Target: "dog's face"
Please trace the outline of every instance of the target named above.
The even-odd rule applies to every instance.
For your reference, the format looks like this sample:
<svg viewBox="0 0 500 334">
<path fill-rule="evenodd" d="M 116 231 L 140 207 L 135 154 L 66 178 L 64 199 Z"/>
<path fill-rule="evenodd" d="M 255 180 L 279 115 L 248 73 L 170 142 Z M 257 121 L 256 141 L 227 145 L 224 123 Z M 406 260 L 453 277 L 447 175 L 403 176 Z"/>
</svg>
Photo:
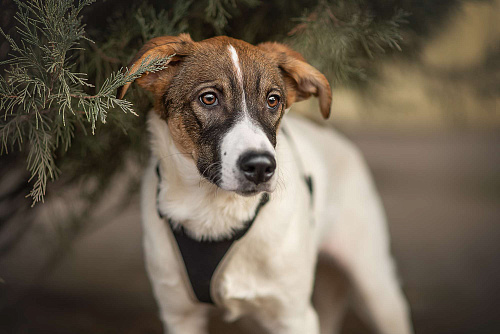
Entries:
<svg viewBox="0 0 500 334">
<path fill-rule="evenodd" d="M 141 86 L 153 92 L 155 99 L 155 109 L 167 123 L 177 148 L 192 159 L 201 175 L 224 190 L 233 191 L 242 195 L 252 195 L 262 191 L 273 192 L 277 182 L 275 149 L 278 128 L 285 111 L 292 103 L 314 95 L 319 96 L 321 110 L 325 119 L 329 115 L 331 99 L 330 88 L 324 76 L 304 61 L 301 56 L 281 44 L 267 43 L 256 46 L 226 37 L 217 37 L 194 43 L 187 34 L 176 37 L 162 37 L 151 40 L 140 50 L 129 68 L 133 72 L 146 57 L 162 57 L 176 55 L 169 60 L 168 68 L 160 72 L 144 75 L 137 80 Z M 128 83 L 122 91 L 121 96 L 125 93 Z"/>
</svg>

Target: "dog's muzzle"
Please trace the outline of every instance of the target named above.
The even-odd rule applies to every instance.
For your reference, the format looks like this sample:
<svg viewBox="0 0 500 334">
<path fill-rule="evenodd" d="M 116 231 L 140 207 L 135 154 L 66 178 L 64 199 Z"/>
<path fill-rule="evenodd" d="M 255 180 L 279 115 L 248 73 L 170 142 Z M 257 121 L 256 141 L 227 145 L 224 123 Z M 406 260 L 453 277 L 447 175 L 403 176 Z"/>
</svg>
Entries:
<svg viewBox="0 0 500 334">
<path fill-rule="evenodd" d="M 258 124 L 245 117 L 234 125 L 226 134 L 222 139 L 219 150 L 221 155 L 221 175 L 219 187 L 225 190 L 232 191 L 245 196 L 251 196 L 263 191 L 268 192 L 274 191 L 276 184 L 276 176 L 277 162 L 275 156 L 275 150 L 268 137 Z"/>
</svg>

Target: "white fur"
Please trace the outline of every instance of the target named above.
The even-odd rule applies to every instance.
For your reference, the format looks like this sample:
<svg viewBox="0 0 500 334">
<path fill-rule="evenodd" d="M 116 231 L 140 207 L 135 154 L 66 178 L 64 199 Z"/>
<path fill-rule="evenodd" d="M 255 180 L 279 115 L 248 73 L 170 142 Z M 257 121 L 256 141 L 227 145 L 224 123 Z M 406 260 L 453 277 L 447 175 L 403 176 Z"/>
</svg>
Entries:
<svg viewBox="0 0 500 334">
<path fill-rule="evenodd" d="M 148 123 L 151 134 L 152 159 L 143 180 L 142 197 L 145 254 L 148 271 L 166 330 L 173 334 L 206 334 L 207 316 L 210 306 L 198 303 L 193 299 L 190 286 L 185 283 L 183 264 L 177 258 L 168 225 L 158 216 L 156 202 L 161 212 L 183 226 L 196 239 L 218 239 L 228 236 L 252 216 L 259 201 L 259 196 L 243 197 L 227 190 L 237 190 L 243 180 L 236 164 L 241 154 L 248 150 L 264 151 L 275 155 L 278 165 L 269 190 L 274 190 L 278 178 L 280 183 L 248 233 L 234 247 L 223 271 L 215 283 L 214 298 L 218 306 L 226 310 L 226 319 L 230 321 L 245 315 L 252 315 L 272 334 L 318 334 L 320 330 L 317 315 L 310 302 L 317 253 L 321 250 L 335 259 L 343 268 L 351 279 L 360 306 L 380 333 L 411 334 L 407 305 L 398 286 L 389 252 L 388 239 L 383 212 L 364 163 L 356 149 L 332 131 L 320 129 L 304 121 L 287 116 L 286 129 L 292 134 L 297 152 L 293 152 L 290 141 L 280 133 L 275 151 L 262 130 L 252 122 L 247 110 L 242 74 L 236 49 L 228 47 L 242 93 L 242 117 L 224 137 L 221 144 L 222 180 L 220 189 L 202 178 L 190 157 L 179 154 L 165 122 L 151 112 Z M 313 207 L 303 178 L 302 172 L 312 176 L 314 184 Z M 160 185 L 154 171 L 159 164 L 161 175 Z M 300 171 L 296 158 L 300 158 L 306 170 Z M 333 308 L 341 312 L 345 303 L 339 299 L 339 307 Z"/>
<path fill-rule="evenodd" d="M 216 305 L 225 310 L 227 320 L 234 320 L 243 315 L 252 316 L 272 334 L 320 334 L 317 315 L 310 302 L 317 253 L 321 250 L 336 260 L 350 279 L 359 306 L 378 332 L 388 334 L 408 334 L 412 332 L 406 303 L 398 284 L 389 250 L 389 241 L 383 211 L 363 159 L 353 146 L 332 130 L 321 129 L 305 121 L 288 115 L 284 125 L 293 138 L 298 154 L 308 174 L 312 176 L 314 184 L 313 207 L 289 140 L 279 132 L 276 156 L 279 172 L 279 185 L 247 234 L 236 245 L 215 287 Z M 169 238 L 169 227 L 158 215 L 156 209 L 157 176 L 154 171 L 159 160 L 162 176 L 159 199 L 160 210 L 182 224 L 197 238 L 216 238 L 227 235 L 253 214 L 259 197 L 244 197 L 219 189 L 200 177 L 192 161 L 177 152 L 165 122 L 151 112 L 148 123 L 152 138 L 151 144 L 153 153 L 142 186 L 142 210 L 147 268 L 161 312 L 162 319 L 170 334 L 207 334 L 206 319 L 210 306 L 194 301 L 182 275 L 184 268 L 177 258 Z M 321 333 L 332 333 L 327 329 L 323 328 Z"/>
</svg>

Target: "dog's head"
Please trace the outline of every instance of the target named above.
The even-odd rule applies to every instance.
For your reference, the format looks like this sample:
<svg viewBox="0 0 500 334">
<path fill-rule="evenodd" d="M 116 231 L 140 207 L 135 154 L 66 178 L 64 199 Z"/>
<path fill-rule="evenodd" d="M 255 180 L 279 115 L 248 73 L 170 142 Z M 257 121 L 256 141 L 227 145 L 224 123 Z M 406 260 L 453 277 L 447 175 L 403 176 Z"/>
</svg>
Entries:
<svg viewBox="0 0 500 334">
<path fill-rule="evenodd" d="M 133 73 L 145 59 L 171 56 L 166 69 L 155 73 L 145 74 L 136 80 L 140 86 L 152 92 L 155 99 L 155 109 L 167 123 L 174 141 L 179 151 L 190 156 L 202 176 L 222 189 L 245 195 L 252 195 L 262 191 L 273 191 L 276 185 L 276 165 L 275 152 L 277 133 L 281 118 L 292 103 L 314 95 L 319 97 L 321 113 L 325 119 L 330 115 L 331 91 L 327 80 L 320 72 L 305 62 L 301 55 L 279 43 L 265 43 L 255 46 L 242 41 L 226 37 L 217 37 L 194 43 L 186 33 L 176 37 L 167 36 L 152 39 L 139 51 L 129 67 Z M 120 98 L 125 94 L 130 82 L 121 89 Z"/>
</svg>

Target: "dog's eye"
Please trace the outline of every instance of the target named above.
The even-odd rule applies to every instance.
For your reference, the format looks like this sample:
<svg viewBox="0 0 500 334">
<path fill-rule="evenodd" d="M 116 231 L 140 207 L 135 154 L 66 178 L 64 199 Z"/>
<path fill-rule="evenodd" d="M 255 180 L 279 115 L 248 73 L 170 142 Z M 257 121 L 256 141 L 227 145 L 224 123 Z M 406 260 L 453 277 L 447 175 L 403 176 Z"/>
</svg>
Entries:
<svg viewBox="0 0 500 334">
<path fill-rule="evenodd" d="M 202 103 L 207 106 L 214 106 L 218 104 L 218 100 L 215 94 L 213 93 L 208 92 L 208 93 L 201 94 L 199 98 Z"/>
<path fill-rule="evenodd" d="M 278 106 L 280 99 L 281 98 L 277 95 L 270 95 L 267 99 L 267 103 L 269 108 L 272 109 L 276 109 L 277 105 Z"/>
</svg>

